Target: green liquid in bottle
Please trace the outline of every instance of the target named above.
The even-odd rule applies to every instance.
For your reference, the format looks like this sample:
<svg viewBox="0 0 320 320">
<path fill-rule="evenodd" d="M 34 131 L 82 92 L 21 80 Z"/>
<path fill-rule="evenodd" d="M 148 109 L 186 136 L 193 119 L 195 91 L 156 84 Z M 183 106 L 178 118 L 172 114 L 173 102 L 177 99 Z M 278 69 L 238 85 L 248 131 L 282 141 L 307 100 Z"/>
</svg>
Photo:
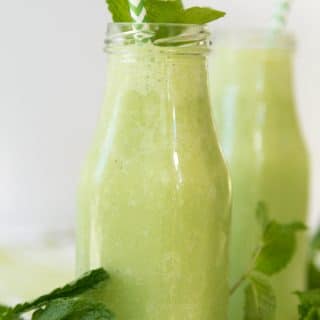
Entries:
<svg viewBox="0 0 320 320">
<path fill-rule="evenodd" d="M 111 279 L 105 291 L 97 296 L 115 312 L 118 320 L 198 320 L 227 319 L 228 288 L 227 279 L 228 275 L 227 266 L 229 227 L 230 193 L 228 174 L 217 142 L 210 115 L 210 105 L 207 83 L 206 58 L 202 51 L 195 55 L 181 53 L 182 49 L 163 48 L 148 44 L 126 46 L 125 53 L 113 52 L 109 57 L 109 80 L 102 115 L 93 147 L 88 158 L 81 183 L 78 225 L 78 267 L 79 273 L 98 266 L 103 266 L 111 273 Z"/>
<path fill-rule="evenodd" d="M 230 47 L 221 45 L 217 47 L 213 61 L 212 94 L 215 118 L 224 153 L 231 172 L 234 199 L 233 208 L 231 247 L 231 284 L 235 283 L 247 269 L 254 249 L 258 242 L 260 229 L 254 214 L 258 201 L 264 201 L 268 207 L 270 216 L 278 221 L 285 223 L 296 221 L 305 222 L 307 218 L 309 174 L 308 156 L 298 123 L 292 89 L 291 52 L 288 48 L 280 48 L 266 49 L 262 48 Z M 272 278 L 272 283 L 275 289 L 277 298 L 277 320 L 290 320 L 297 319 L 297 299 L 291 292 L 304 289 L 305 283 L 306 247 L 306 234 L 300 236 L 297 252 L 293 260 L 285 270 Z M 230 320 L 238 320 L 242 318 L 244 302 L 244 286 L 231 299 Z"/>
</svg>

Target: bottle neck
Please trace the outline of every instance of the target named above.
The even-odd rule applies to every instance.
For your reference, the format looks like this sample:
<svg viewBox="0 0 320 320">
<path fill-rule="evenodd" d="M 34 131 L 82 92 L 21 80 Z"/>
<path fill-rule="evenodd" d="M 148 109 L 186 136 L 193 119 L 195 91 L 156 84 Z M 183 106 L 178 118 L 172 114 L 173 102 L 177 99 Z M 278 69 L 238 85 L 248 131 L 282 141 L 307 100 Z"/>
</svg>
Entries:
<svg viewBox="0 0 320 320">
<path fill-rule="evenodd" d="M 154 51 L 141 52 L 141 47 L 138 54 L 135 49 L 125 54 L 109 54 L 108 59 L 108 72 L 105 102 L 101 119 L 102 135 L 107 130 L 111 130 L 117 139 L 120 131 L 126 132 L 123 137 L 137 135 L 142 144 L 147 142 L 145 138 L 141 139 L 140 134 L 145 137 L 158 135 L 158 139 L 163 145 L 163 149 L 167 148 L 168 141 L 180 141 L 182 136 L 187 143 L 192 143 L 192 139 L 199 136 L 211 136 L 214 144 L 215 139 L 212 127 L 210 102 L 207 81 L 207 59 L 205 55 L 187 55 L 164 53 L 158 48 Z"/>
<path fill-rule="evenodd" d="M 183 159 L 188 156 L 188 150 L 194 150 L 195 154 L 202 152 L 216 155 L 216 161 L 221 164 L 220 152 L 212 124 L 210 102 L 207 81 L 207 65 L 206 57 L 202 55 L 182 55 L 164 54 L 160 52 L 147 52 L 138 54 L 134 51 L 126 54 L 110 54 L 108 64 L 108 77 L 105 100 L 103 111 L 97 134 L 97 143 L 102 144 L 101 153 L 101 163 L 98 167 L 96 174 L 97 182 L 101 179 L 103 170 L 111 157 L 113 150 L 117 150 L 123 159 L 135 161 L 140 158 L 145 159 L 146 163 L 172 161 L 172 156 L 175 166 L 179 167 L 179 156 Z"/>
<path fill-rule="evenodd" d="M 289 141 L 301 141 L 301 132 L 295 106 L 293 87 L 292 56 L 291 51 L 279 49 L 220 49 L 216 50 L 216 56 L 213 60 L 213 102 L 215 110 L 215 118 L 222 143 L 228 145 L 231 136 L 240 141 L 253 141 L 258 138 L 270 141 L 278 141 L 280 137 Z M 228 152 L 232 152 L 232 144 Z"/>
<path fill-rule="evenodd" d="M 181 54 L 181 47 L 178 52 L 174 52 L 174 48 L 169 49 L 146 44 L 144 45 L 135 45 L 127 47 L 126 51 L 109 53 L 108 58 L 108 72 L 107 94 L 114 96 L 116 95 L 121 96 L 126 92 L 132 92 L 147 97 L 150 95 L 157 94 L 159 98 L 170 101 L 183 98 L 187 99 L 188 94 L 191 97 L 195 95 L 208 97 L 207 74 L 207 55 L 202 53 L 194 54 L 189 54 L 187 50 L 185 54 Z M 193 104 L 189 108 L 197 108 Z M 153 107 L 149 104 L 148 108 Z"/>
<path fill-rule="evenodd" d="M 237 100 L 238 107 L 242 109 L 239 112 L 251 114 L 253 115 L 263 109 L 270 117 L 278 117 L 283 116 L 289 118 L 295 115 L 293 87 L 292 54 L 290 50 L 271 48 L 273 49 L 225 48 L 221 47 L 216 49 L 214 63 L 215 91 L 220 95 L 231 95 Z"/>
</svg>

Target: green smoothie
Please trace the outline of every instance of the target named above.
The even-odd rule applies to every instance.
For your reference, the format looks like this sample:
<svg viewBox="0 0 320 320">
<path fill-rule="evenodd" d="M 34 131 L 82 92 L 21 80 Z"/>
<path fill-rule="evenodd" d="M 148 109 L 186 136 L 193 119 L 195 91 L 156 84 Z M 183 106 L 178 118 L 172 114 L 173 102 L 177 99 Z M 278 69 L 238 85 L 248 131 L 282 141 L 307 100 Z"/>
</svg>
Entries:
<svg viewBox="0 0 320 320">
<path fill-rule="evenodd" d="M 112 276 L 106 290 L 98 296 L 115 312 L 118 320 L 227 320 L 228 285 L 227 257 L 229 229 L 230 189 L 227 171 L 219 149 L 210 115 L 210 104 L 207 86 L 206 49 L 190 50 L 177 47 L 159 47 L 145 42 L 118 48 L 109 54 L 108 81 L 105 102 L 93 147 L 89 155 L 82 178 L 78 221 L 78 273 L 100 266 L 105 267 Z"/>
<path fill-rule="evenodd" d="M 217 46 L 212 64 L 212 95 L 216 122 L 224 153 L 230 168 L 234 194 L 231 255 L 231 282 L 234 283 L 246 271 L 259 238 L 259 228 L 254 213 L 258 201 L 264 201 L 268 207 L 270 216 L 281 222 L 306 221 L 308 202 L 308 156 L 298 123 L 292 89 L 291 51 L 288 44 L 274 48 L 264 48 L 264 41 L 261 46 L 237 46 L 222 44 Z M 272 283 L 276 290 L 277 302 L 277 320 L 290 320 L 297 319 L 297 299 L 291 292 L 304 289 L 305 279 L 306 235 L 299 237 L 299 246 L 293 261 L 286 270 L 273 277 Z M 230 320 L 242 319 L 244 300 L 244 288 L 242 287 L 231 300 Z"/>
</svg>

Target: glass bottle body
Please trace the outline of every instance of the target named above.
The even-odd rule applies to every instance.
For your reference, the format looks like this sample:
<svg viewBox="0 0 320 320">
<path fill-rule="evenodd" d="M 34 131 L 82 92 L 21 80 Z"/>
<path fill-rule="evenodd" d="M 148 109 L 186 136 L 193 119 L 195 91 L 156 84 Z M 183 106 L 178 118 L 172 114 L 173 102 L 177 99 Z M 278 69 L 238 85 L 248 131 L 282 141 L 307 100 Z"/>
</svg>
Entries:
<svg viewBox="0 0 320 320">
<path fill-rule="evenodd" d="M 260 228 L 255 218 L 254 212 L 258 202 L 263 201 L 268 208 L 270 217 L 285 224 L 295 221 L 306 222 L 308 207 L 309 175 L 309 162 L 306 147 L 298 124 L 292 87 L 292 53 L 289 44 L 281 41 L 282 45 L 267 48 L 263 45 L 266 38 L 262 37 L 259 42 L 260 46 L 249 42 L 245 45 L 238 46 L 227 42 L 216 47 L 216 55 L 212 62 L 213 75 L 211 83 L 213 104 L 218 134 L 230 170 L 233 189 L 233 215 L 231 245 L 231 282 L 234 283 L 247 269 L 252 258 L 252 254 L 261 234 Z M 304 289 L 307 239 L 306 234 L 299 236 L 297 253 L 287 269 L 272 278 L 272 283 L 275 288 L 277 297 L 277 320 L 297 318 L 297 300 L 291 292 Z M 241 288 L 230 301 L 230 319 L 235 320 L 241 318 L 244 302 L 244 288 Z"/>
<path fill-rule="evenodd" d="M 191 53 L 182 48 L 162 47 L 147 43 L 128 45 L 122 53 L 116 50 L 109 55 L 109 78 L 104 105 L 94 144 L 87 161 L 81 183 L 78 228 L 78 273 L 103 265 L 110 273 L 111 279 L 106 289 L 99 296 L 115 313 L 119 320 L 129 319 L 134 320 L 187 319 L 193 320 L 226 319 L 228 294 L 227 271 L 227 256 L 229 228 L 230 191 L 228 174 L 216 138 L 210 115 L 210 102 L 207 85 L 206 57 L 203 51 Z"/>
</svg>

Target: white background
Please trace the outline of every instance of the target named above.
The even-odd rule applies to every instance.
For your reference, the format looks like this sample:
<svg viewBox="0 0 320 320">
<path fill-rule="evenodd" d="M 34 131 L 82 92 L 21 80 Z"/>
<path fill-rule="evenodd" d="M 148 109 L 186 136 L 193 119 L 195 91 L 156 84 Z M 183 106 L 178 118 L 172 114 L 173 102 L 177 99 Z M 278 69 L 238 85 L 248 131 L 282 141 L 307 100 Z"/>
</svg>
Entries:
<svg viewBox="0 0 320 320">
<path fill-rule="evenodd" d="M 68 230 L 73 223 L 76 204 L 76 188 L 82 160 L 88 147 L 101 105 L 105 83 L 105 56 L 102 50 L 106 23 L 109 19 L 103 0 L 0 0 L 0 218 L 0 233 L 3 237 L 12 229 L 12 225 L 39 225 Z M 319 0 L 297 0 L 293 7 L 289 25 L 291 30 L 295 32 L 299 44 L 296 58 L 296 82 L 299 113 L 312 157 L 313 169 L 313 186 L 311 211 L 314 225 L 320 208 L 319 194 L 320 156 L 320 109 L 318 96 L 320 89 L 320 21 L 319 17 L 320 5 Z M 227 10 L 228 16 L 223 23 L 229 26 L 245 26 L 266 27 L 270 18 L 273 5 L 272 0 L 209 0 L 205 1 L 190 1 L 188 3 L 214 5 L 219 8 Z"/>
</svg>

